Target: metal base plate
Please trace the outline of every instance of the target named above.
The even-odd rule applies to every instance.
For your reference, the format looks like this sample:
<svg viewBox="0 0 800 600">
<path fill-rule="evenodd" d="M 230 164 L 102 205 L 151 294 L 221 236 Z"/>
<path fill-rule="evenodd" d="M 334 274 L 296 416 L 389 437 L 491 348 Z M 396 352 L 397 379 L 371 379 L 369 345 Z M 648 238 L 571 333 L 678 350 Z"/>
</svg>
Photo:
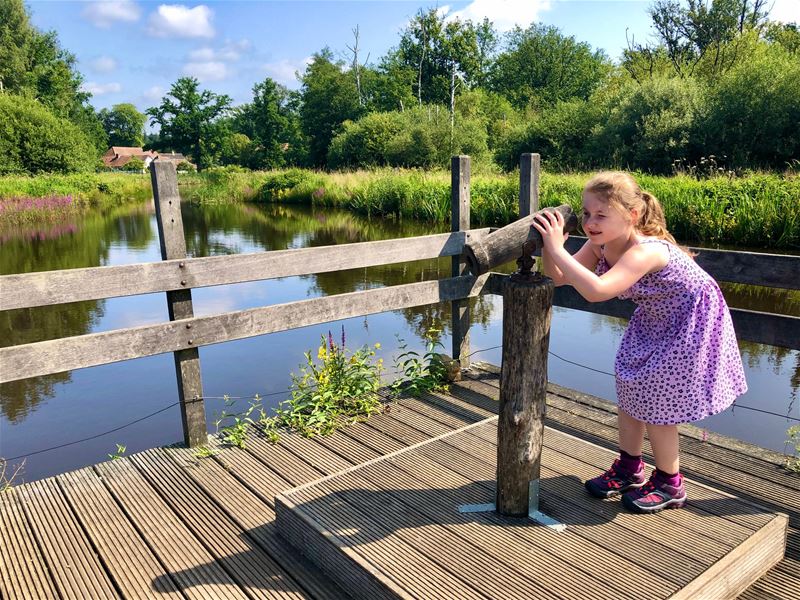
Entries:
<svg viewBox="0 0 800 600">
<path fill-rule="evenodd" d="M 530 481 L 529 492 L 529 501 L 528 518 L 558 532 L 562 532 L 566 530 L 566 525 L 544 514 L 538 510 L 539 498 L 539 481 Z M 496 503 L 485 503 L 483 504 L 474 504 L 458 505 L 458 513 L 469 513 L 492 512 L 496 511 Z"/>
</svg>

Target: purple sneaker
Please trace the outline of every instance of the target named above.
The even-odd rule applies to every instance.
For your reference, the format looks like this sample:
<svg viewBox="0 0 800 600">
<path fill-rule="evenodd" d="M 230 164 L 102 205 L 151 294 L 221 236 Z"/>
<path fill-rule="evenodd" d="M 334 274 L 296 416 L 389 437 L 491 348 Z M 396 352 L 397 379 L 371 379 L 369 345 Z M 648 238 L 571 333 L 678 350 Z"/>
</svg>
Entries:
<svg viewBox="0 0 800 600">
<path fill-rule="evenodd" d="M 626 508 L 638 513 L 655 513 L 668 508 L 682 508 L 686 503 L 687 498 L 685 490 L 683 476 L 679 474 L 680 480 L 678 485 L 670 485 L 663 482 L 659 482 L 654 471 L 649 480 L 644 486 L 624 494 L 621 500 Z"/>
<path fill-rule="evenodd" d="M 585 486 L 589 493 L 598 498 L 610 498 L 624 493 L 629 490 L 635 490 L 645 484 L 644 468 L 644 464 L 640 462 L 638 470 L 634 473 L 630 473 L 623 468 L 620 460 L 616 459 L 611 468 L 601 475 L 595 478 L 586 481 Z"/>
</svg>

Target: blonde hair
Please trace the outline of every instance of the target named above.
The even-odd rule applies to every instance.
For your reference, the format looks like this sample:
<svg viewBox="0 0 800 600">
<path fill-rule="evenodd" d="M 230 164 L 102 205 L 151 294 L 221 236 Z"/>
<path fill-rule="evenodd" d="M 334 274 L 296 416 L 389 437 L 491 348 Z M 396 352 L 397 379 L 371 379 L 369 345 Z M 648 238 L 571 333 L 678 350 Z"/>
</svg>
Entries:
<svg viewBox="0 0 800 600">
<path fill-rule="evenodd" d="M 607 201 L 610 207 L 628 214 L 635 210 L 639 216 L 634 228 L 643 235 L 666 240 L 678 247 L 689 255 L 694 256 L 687 248 L 680 245 L 667 229 L 663 208 L 655 196 L 641 189 L 639 185 L 631 175 L 625 172 L 615 171 L 599 172 L 589 180 L 584 187 L 584 193 L 589 192 L 597 195 Z"/>
</svg>

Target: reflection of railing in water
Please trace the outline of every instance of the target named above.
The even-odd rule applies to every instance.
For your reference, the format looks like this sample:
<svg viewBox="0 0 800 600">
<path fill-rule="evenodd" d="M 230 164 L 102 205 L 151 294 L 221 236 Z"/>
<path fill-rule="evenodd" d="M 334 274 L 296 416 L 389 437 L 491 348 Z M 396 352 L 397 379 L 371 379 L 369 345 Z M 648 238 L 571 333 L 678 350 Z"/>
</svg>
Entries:
<svg viewBox="0 0 800 600">
<path fill-rule="evenodd" d="M 469 230 L 469 165 L 462 157 L 454 160 L 453 183 L 453 233 L 343 245 L 191 259 L 186 258 L 176 182 L 168 180 L 169 173 L 153 171 L 163 262 L 0 276 L 0 309 L 5 310 L 167 291 L 173 322 L 24 344 L 0 349 L 3 366 L 0 383 L 174 351 L 179 380 L 185 384 L 181 399 L 186 441 L 206 439 L 202 390 L 199 386 L 199 364 L 184 358 L 201 346 L 356 316 L 446 301 L 454 302 L 454 355 L 468 361 L 468 327 L 464 299 L 484 293 L 497 293 L 499 276 L 492 274 L 478 278 L 463 274 L 460 257 L 466 239 L 487 234 L 487 229 Z M 399 285 L 203 317 L 192 316 L 190 289 L 194 288 L 391 264 L 449 256 L 453 259 L 453 278 Z M 697 261 L 718 280 L 795 290 L 800 289 L 800 257 L 702 249 Z M 763 313 L 733 308 L 732 312 L 739 339 L 793 348 L 800 348 L 800 317 Z M 614 316 L 630 316 L 631 304 L 617 300 L 590 305 L 568 287 L 556 291 L 555 305 Z M 530 166 L 521 170 L 521 215 L 530 214 L 537 206 L 537 173 Z M 572 236 L 567 244 L 582 243 Z"/>
</svg>

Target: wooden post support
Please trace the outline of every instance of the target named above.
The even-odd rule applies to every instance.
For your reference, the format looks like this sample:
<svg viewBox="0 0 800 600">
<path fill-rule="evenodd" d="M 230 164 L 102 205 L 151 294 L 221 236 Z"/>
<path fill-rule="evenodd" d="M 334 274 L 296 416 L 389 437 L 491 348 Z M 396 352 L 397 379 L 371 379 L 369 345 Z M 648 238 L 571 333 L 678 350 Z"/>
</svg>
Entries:
<svg viewBox="0 0 800 600">
<path fill-rule="evenodd" d="M 552 280 L 536 274 L 527 277 L 507 277 L 503 283 L 503 340 L 497 447 L 497 486 L 496 505 L 498 513 L 510 516 L 527 517 L 529 513 L 529 496 L 530 482 L 540 478 L 541 453 L 544 424 L 549 336 L 554 288 Z"/>
<path fill-rule="evenodd" d="M 461 155 L 451 157 L 451 232 L 465 231 L 470 229 L 470 156 Z M 469 328 L 470 324 L 469 303 L 468 299 L 452 301 L 452 351 L 454 360 L 458 360 L 462 368 L 467 368 L 469 364 Z M 464 275 L 467 271 L 464 259 L 460 256 L 452 256 L 452 277 Z"/>
<path fill-rule="evenodd" d="M 539 210 L 539 190 L 540 168 L 540 155 L 537 153 L 523 153 L 520 158 L 520 183 L 519 206 L 519 214 L 520 218 L 530 215 Z"/>
<path fill-rule="evenodd" d="M 166 161 L 153 161 L 150 166 L 162 260 L 186 258 L 186 249 L 183 225 L 181 215 L 176 168 L 174 163 Z M 186 348 L 175 352 L 174 357 L 178 386 L 185 444 L 191 447 L 206 444 L 208 440 L 198 348 L 193 346 L 192 332 L 187 328 L 185 338 Z M 180 270 L 184 268 L 180 262 L 176 275 L 176 290 L 166 292 L 169 315 L 171 321 L 193 317 L 191 290 L 187 287 L 181 290 L 178 286 L 188 286 L 188 282 Z"/>
</svg>

